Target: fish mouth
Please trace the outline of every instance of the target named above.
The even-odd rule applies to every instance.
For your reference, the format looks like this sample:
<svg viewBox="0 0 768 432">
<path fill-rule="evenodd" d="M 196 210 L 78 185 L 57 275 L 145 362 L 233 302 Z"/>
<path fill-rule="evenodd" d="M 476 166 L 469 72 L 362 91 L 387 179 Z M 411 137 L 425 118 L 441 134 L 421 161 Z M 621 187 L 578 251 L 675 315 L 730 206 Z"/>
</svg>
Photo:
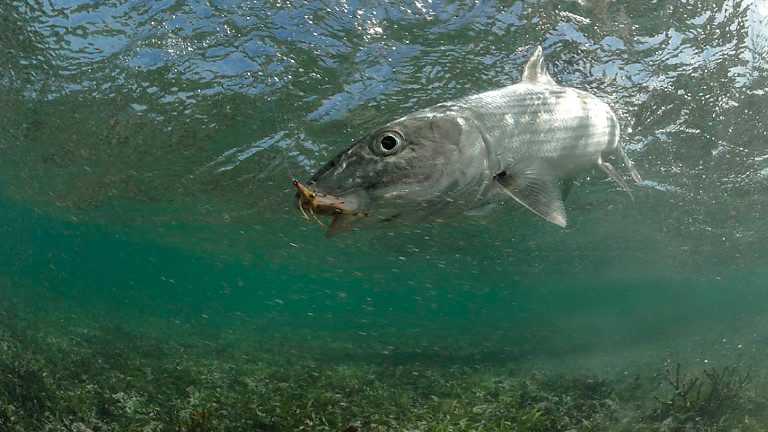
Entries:
<svg viewBox="0 0 768 432">
<path fill-rule="evenodd" d="M 361 211 L 363 197 L 356 193 L 348 194 L 344 196 L 337 196 L 323 193 L 314 188 L 315 184 L 312 180 L 306 185 L 295 178 L 292 182 L 297 191 L 294 200 L 305 219 L 311 223 L 313 219 L 320 225 L 325 228 L 325 224 L 318 219 L 317 215 L 334 216 L 331 224 L 327 227 L 326 236 L 332 237 L 350 229 L 353 221 L 358 218 L 371 216 L 368 212 Z"/>
</svg>

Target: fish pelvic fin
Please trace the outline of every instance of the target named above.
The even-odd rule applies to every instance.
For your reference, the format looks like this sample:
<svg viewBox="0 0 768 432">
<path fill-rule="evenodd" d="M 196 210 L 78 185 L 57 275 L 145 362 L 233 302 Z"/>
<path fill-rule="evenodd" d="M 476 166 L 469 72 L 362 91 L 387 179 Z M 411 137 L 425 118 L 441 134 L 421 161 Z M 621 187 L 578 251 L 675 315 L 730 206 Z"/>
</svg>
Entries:
<svg viewBox="0 0 768 432">
<path fill-rule="evenodd" d="M 546 69 L 542 47 L 538 45 L 527 62 L 522 74 L 521 83 L 557 85 L 555 81 L 550 77 Z"/>
<path fill-rule="evenodd" d="M 492 179 L 502 187 L 504 191 L 521 204 L 536 214 L 550 222 L 562 227 L 567 226 L 566 217 L 560 191 L 555 180 L 543 162 L 525 164 L 519 163 L 495 175 Z"/>
<path fill-rule="evenodd" d="M 564 179 L 562 183 L 561 190 L 561 195 L 564 202 L 568 197 L 569 197 L 573 190 L 575 181 L 573 177 L 569 177 L 565 179 Z"/>
</svg>

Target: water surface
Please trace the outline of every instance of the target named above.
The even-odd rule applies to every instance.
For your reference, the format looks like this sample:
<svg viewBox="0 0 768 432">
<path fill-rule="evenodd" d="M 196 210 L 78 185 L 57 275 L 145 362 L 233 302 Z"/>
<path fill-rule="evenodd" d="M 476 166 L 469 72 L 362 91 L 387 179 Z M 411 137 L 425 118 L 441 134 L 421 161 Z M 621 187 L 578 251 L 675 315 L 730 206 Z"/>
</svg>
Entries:
<svg viewBox="0 0 768 432">
<path fill-rule="evenodd" d="M 766 329 L 768 143 L 768 3 L 743 1 L 569 2 L 189 1 L 26 1 L 0 2 L 0 285 L 5 300 L 0 308 L 0 430 L 176 430 L 234 430 L 342 430 L 352 423 L 366 430 L 658 430 L 765 430 L 766 381 L 761 361 L 768 352 Z M 306 179 L 330 157 L 371 129 L 422 107 L 518 82 L 527 55 L 539 44 L 544 48 L 550 74 L 557 82 L 596 93 L 620 115 L 624 144 L 645 181 L 634 189 L 635 203 L 599 172 L 582 179 L 566 203 L 569 228 L 551 227 L 511 201 L 486 215 L 326 239 L 318 226 L 305 223 L 292 203 L 291 178 Z M 722 398 L 661 405 L 675 393 L 665 374 L 680 362 L 685 375 L 711 386 L 708 371 L 725 372 Z M 726 372 L 731 365 L 750 377 L 747 383 Z"/>
</svg>

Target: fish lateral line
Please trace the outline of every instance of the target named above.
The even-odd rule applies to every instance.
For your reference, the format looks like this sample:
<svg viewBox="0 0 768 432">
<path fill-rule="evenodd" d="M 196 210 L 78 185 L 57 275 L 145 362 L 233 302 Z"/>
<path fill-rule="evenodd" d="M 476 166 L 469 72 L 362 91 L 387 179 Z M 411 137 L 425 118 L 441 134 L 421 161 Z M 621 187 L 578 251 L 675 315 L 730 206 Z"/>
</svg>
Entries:
<svg viewBox="0 0 768 432">
<path fill-rule="evenodd" d="M 374 229 L 438 220 L 462 214 L 480 214 L 494 203 L 510 197 L 534 214 L 557 226 L 567 227 L 564 201 L 574 188 L 574 177 L 585 172 L 599 169 L 617 183 L 634 202 L 634 194 L 624 178 L 605 157 L 620 156 L 633 181 L 639 184 L 642 180 L 620 141 L 620 125 L 617 116 L 608 104 L 590 92 L 558 84 L 548 73 L 541 46 L 534 48 L 518 83 L 425 108 L 394 120 L 370 132 L 334 157 L 317 172 L 306 186 L 294 179 L 300 207 L 304 213 L 331 215 L 335 218 L 326 232 L 329 237 L 355 230 Z M 376 217 L 368 220 L 354 216 L 369 215 L 362 210 L 372 212 Z M 321 191 L 329 191 L 339 196 L 327 195 Z"/>
</svg>

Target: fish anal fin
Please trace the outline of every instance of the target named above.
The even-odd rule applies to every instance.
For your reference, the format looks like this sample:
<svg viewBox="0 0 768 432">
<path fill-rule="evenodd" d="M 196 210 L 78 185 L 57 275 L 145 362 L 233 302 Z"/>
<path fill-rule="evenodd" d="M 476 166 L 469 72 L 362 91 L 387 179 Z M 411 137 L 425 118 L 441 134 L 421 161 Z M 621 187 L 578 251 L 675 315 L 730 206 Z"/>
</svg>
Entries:
<svg viewBox="0 0 768 432">
<path fill-rule="evenodd" d="M 556 85 L 555 81 L 550 77 L 546 69 L 542 47 L 538 45 L 527 62 L 522 75 L 521 82 L 523 83 L 538 84 L 545 84 Z"/>
<path fill-rule="evenodd" d="M 628 194 L 634 203 L 634 197 L 630 189 L 627 184 L 621 176 L 610 163 L 603 161 L 601 157 L 598 161 L 598 166 L 605 172 L 625 190 Z"/>
<path fill-rule="evenodd" d="M 533 164 L 523 168 L 518 163 L 516 166 L 501 172 L 494 176 L 494 181 L 503 187 L 503 190 L 511 196 L 518 202 L 541 217 L 561 227 L 565 227 L 567 223 L 563 203 L 559 189 L 554 179 L 547 171 L 547 169 L 539 164 Z"/>
</svg>

